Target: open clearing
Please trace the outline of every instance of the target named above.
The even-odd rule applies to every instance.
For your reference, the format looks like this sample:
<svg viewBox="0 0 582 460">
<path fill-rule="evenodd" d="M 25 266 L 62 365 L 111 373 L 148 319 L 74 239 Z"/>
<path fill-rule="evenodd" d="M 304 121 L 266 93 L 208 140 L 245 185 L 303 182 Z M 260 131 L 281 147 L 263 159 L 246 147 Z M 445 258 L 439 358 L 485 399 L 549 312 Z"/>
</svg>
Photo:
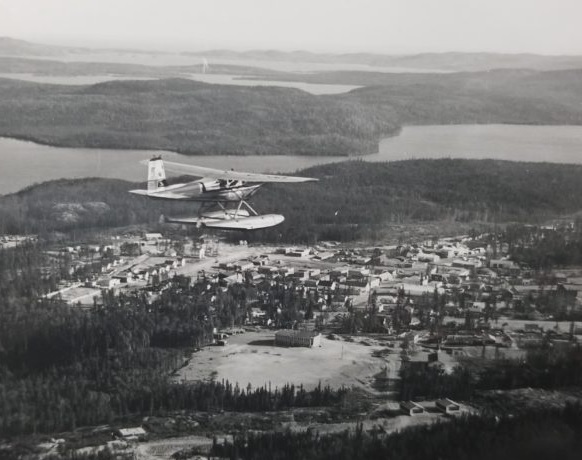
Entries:
<svg viewBox="0 0 582 460">
<path fill-rule="evenodd" d="M 273 345 L 274 331 L 247 332 L 247 333 L 230 337 L 226 346 L 211 346 L 193 354 L 190 363 L 180 370 L 176 378 L 178 381 L 215 380 L 227 380 L 244 388 L 250 383 L 255 388 L 270 384 L 272 388 L 281 387 L 287 383 L 302 384 L 307 389 L 317 386 L 320 381 L 323 386 L 328 385 L 333 388 L 356 386 L 370 390 L 370 385 L 374 380 L 373 376 L 384 369 L 388 363 L 386 359 L 372 356 L 373 351 L 383 348 L 372 340 L 364 339 L 369 345 L 365 345 L 359 341 L 349 342 L 341 340 L 330 340 L 322 337 L 321 346 L 312 348 L 298 347 L 293 348 L 277 347 Z"/>
</svg>

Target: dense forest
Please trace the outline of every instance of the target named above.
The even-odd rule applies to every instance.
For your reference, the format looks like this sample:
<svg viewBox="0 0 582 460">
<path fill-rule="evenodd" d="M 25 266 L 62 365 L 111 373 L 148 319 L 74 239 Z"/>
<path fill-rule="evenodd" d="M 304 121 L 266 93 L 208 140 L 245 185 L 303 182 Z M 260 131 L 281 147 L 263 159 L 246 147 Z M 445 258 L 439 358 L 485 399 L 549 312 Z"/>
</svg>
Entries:
<svg viewBox="0 0 582 460">
<path fill-rule="evenodd" d="M 463 460 L 470 458 L 477 460 L 489 460 L 493 458 L 501 460 L 546 460 L 556 458 L 567 460 L 578 459 L 582 443 L 579 433 L 582 429 L 582 407 L 578 405 L 567 405 L 564 409 L 542 410 L 532 410 L 520 415 L 474 416 L 455 419 L 446 423 L 410 428 L 387 435 L 382 432 L 365 433 L 361 425 L 356 431 L 324 436 L 314 432 L 294 433 L 290 431 L 278 433 L 250 433 L 234 437 L 233 441 L 223 445 L 215 443 L 212 454 L 217 458 L 252 460 L 288 460 L 300 458 L 306 460 L 358 460 L 388 459 L 399 460 L 432 460 L 436 459 Z"/>
<path fill-rule="evenodd" d="M 486 362 L 479 360 L 475 363 L 470 360 L 466 360 L 454 369 L 452 373 L 448 374 L 441 368 L 431 368 L 424 371 L 418 371 L 411 369 L 403 369 L 400 374 L 401 380 L 399 390 L 399 397 L 403 400 L 413 400 L 421 398 L 437 398 L 448 397 L 460 400 L 468 400 L 472 398 L 477 390 L 491 390 L 496 389 L 511 390 L 519 388 L 538 388 L 551 389 L 582 386 L 582 349 L 574 349 L 566 353 L 558 353 L 545 348 L 545 350 L 529 352 L 526 358 L 522 360 L 503 359 Z"/>
<path fill-rule="evenodd" d="M 388 118 L 378 110 L 353 102 L 315 96 L 297 89 L 270 87 L 253 87 L 214 85 L 182 79 L 135 81 L 111 81 L 88 86 L 45 85 L 0 78 L 0 135 L 62 146 L 138 149 L 160 149 L 198 155 L 230 154 L 235 155 L 258 154 L 339 155 L 377 152 L 378 138 L 395 134 L 399 129 L 393 118 Z"/>
<path fill-rule="evenodd" d="M 103 305 L 86 310 L 64 304 L 57 298 L 49 300 L 41 297 L 59 281 L 59 275 L 46 275 L 46 260 L 40 245 L 28 245 L 3 251 L 0 261 L 0 436 L 73 430 L 80 426 L 110 423 L 135 415 L 162 414 L 180 410 L 219 411 L 263 411 L 297 407 L 335 405 L 341 403 L 347 392 L 319 386 L 312 390 L 287 385 L 281 388 L 242 388 L 227 381 L 178 384 L 170 380 L 170 374 L 183 365 L 191 351 L 212 343 L 213 327 L 240 326 L 247 317 L 250 306 L 246 299 L 258 297 L 255 286 L 233 285 L 225 292 L 216 284 L 203 278 L 193 284 L 189 278 L 177 277 L 159 288 L 160 296 L 149 296 L 145 290 L 129 295 L 114 295 L 106 290 L 103 294 Z M 301 302 L 299 290 L 288 290 L 285 296 L 274 288 L 270 294 L 289 312 L 295 311 Z"/>
<path fill-rule="evenodd" d="M 576 69 L 543 72 L 530 70 L 503 70 L 441 74 L 417 74 L 346 72 L 288 75 L 275 72 L 270 78 L 306 80 L 311 83 L 335 83 L 365 86 L 343 94 L 315 95 L 294 88 L 214 85 L 183 79 L 136 81 L 112 81 L 86 86 L 47 85 L 0 78 L 0 135 L 30 140 L 53 145 L 79 147 L 165 149 L 192 155 L 221 154 L 247 155 L 254 154 L 342 155 L 376 153 L 379 139 L 397 133 L 402 125 L 421 124 L 511 123 L 516 124 L 582 124 L 582 71 Z M 3 61 L 17 70 L 27 68 L 27 61 Z M 137 76 L 147 75 L 151 69 L 134 66 Z M 169 76 L 192 70 L 176 68 L 164 71 Z M 56 62 L 54 66 L 58 72 L 76 72 Z M 75 64 L 78 72 L 90 72 L 90 66 Z M 120 65 L 120 73 L 134 72 L 133 67 L 126 68 Z"/>
<path fill-rule="evenodd" d="M 507 226 L 497 237 L 498 241 L 507 244 L 511 259 L 520 264 L 528 266 L 540 271 L 547 271 L 561 267 L 582 265 L 582 219 L 579 217 L 574 220 L 572 226 L 554 228 L 546 228 L 516 224 Z"/>
<path fill-rule="evenodd" d="M 387 163 L 372 163 L 354 161 L 318 166 L 300 173 L 320 178 L 319 182 L 300 185 L 268 185 L 253 198 L 253 202 L 262 213 L 282 213 L 286 219 L 283 224 L 268 230 L 232 236 L 233 238 L 277 242 L 304 243 L 327 239 L 345 241 L 375 237 L 382 232 L 386 224 L 394 224 L 433 221 L 464 222 L 539 222 L 549 218 L 580 211 L 582 192 L 582 166 L 481 160 L 411 160 Z M 108 228 L 147 223 L 156 226 L 161 215 L 196 215 L 195 203 L 182 204 L 150 200 L 126 193 L 139 185 L 119 180 L 93 179 L 75 179 L 54 181 L 30 187 L 20 192 L 0 198 L 0 233 L 41 233 L 97 228 Z"/>
</svg>

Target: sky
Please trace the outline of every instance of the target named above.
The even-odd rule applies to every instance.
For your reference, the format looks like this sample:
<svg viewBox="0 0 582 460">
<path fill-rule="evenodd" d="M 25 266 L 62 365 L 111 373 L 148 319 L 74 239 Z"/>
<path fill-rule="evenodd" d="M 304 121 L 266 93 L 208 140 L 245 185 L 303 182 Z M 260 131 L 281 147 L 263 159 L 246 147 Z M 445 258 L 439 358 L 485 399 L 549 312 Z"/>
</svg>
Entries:
<svg viewBox="0 0 582 460">
<path fill-rule="evenodd" d="M 455 51 L 557 54 L 582 54 L 582 0 L 203 0 L 0 0 L 0 35 L 52 44 L 97 47 L 153 48 L 162 50 L 195 51 L 220 48 L 238 50 L 261 49 L 299 50 L 339 53 L 348 52 L 406 53 Z"/>
</svg>

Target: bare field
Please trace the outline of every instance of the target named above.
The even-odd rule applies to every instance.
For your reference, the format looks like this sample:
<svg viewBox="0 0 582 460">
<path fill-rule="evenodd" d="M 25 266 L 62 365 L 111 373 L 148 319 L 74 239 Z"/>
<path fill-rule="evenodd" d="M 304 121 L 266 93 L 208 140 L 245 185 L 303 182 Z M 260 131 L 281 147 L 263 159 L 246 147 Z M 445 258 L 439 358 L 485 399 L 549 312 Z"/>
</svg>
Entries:
<svg viewBox="0 0 582 460">
<path fill-rule="evenodd" d="M 372 356 L 372 352 L 383 347 L 373 344 L 368 346 L 358 342 L 347 342 L 340 340 L 329 340 L 322 337 L 321 347 L 308 348 L 300 347 L 293 348 L 277 347 L 273 345 L 274 331 L 247 332 L 247 333 L 230 337 L 226 346 L 207 347 L 193 355 L 189 364 L 180 370 L 176 378 L 178 381 L 219 380 L 224 379 L 245 388 L 250 383 L 253 388 L 265 385 L 275 388 L 290 383 L 303 386 L 308 389 L 315 387 L 320 381 L 323 386 L 328 385 L 333 388 L 356 386 L 362 388 L 370 389 L 370 385 L 374 380 L 373 376 L 382 370 L 387 363 L 385 359 Z"/>
</svg>

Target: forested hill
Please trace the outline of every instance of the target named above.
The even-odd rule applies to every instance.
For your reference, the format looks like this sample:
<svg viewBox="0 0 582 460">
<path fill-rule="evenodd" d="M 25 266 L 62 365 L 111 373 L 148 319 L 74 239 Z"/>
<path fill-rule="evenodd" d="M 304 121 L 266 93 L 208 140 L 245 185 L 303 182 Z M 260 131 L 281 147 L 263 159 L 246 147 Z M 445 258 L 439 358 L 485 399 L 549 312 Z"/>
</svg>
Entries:
<svg viewBox="0 0 582 460">
<path fill-rule="evenodd" d="M 143 81 L 113 81 L 86 86 L 51 85 L 0 79 L 0 135 L 62 146 L 77 147 L 165 149 L 188 154 L 259 154 L 344 155 L 376 152 L 380 138 L 396 134 L 402 125 L 427 124 L 507 123 L 520 124 L 582 124 L 582 69 L 544 72 L 525 70 L 498 70 L 487 72 L 440 74 L 400 74 L 357 72 L 273 75 L 267 78 L 306 81 L 312 83 L 337 83 L 365 86 L 343 94 L 315 95 L 293 88 L 214 85 L 182 79 Z"/>
<path fill-rule="evenodd" d="M 412 160 L 387 163 L 373 163 L 354 161 L 318 166 L 300 173 L 321 178 L 319 182 L 297 185 L 267 185 L 252 199 L 257 209 L 265 213 L 281 213 L 287 218 L 281 226 L 249 236 L 269 241 L 306 242 L 321 239 L 349 240 L 373 236 L 388 223 L 412 223 L 422 221 L 477 222 L 538 222 L 555 216 L 575 213 L 582 210 L 582 165 L 574 165 L 478 160 L 437 159 L 433 160 Z M 192 203 L 180 204 L 149 200 L 126 192 L 137 185 L 118 180 L 95 179 L 53 181 L 28 188 L 18 193 L 0 198 L 0 233 L 10 232 L 14 233 L 113 227 L 144 223 L 157 224 L 160 215 L 195 215 L 196 205 Z"/>
<path fill-rule="evenodd" d="M 142 81 L 113 81 L 86 86 L 47 85 L 0 78 L 0 135 L 30 140 L 58 146 L 141 149 L 165 149 L 187 154 L 231 154 L 236 155 L 259 154 L 336 155 L 376 152 L 379 138 L 397 133 L 399 129 L 393 118 L 374 108 L 363 107 L 358 101 L 345 101 L 317 96 L 291 88 L 214 85 L 182 79 Z"/>
<path fill-rule="evenodd" d="M 387 223 L 406 223 L 423 221 L 492 222 L 514 221 L 525 222 L 539 222 L 555 216 L 573 213 L 582 210 L 582 165 L 569 165 L 545 163 L 527 163 L 492 160 L 434 159 L 422 159 L 383 163 L 355 161 L 324 165 L 304 170 L 300 174 L 322 178 L 319 182 L 306 184 L 301 187 L 279 186 L 271 188 L 272 193 L 258 193 L 255 201 L 260 208 L 281 211 L 287 220 L 278 228 L 283 238 L 300 241 L 312 238 L 345 240 L 374 236 Z"/>
<path fill-rule="evenodd" d="M 337 74 L 328 78 L 346 84 L 357 80 L 367 87 L 341 95 L 342 100 L 360 103 L 371 109 L 396 112 L 398 122 L 404 125 L 417 124 L 469 124 L 473 123 L 552 124 L 582 124 L 582 69 L 544 72 L 525 70 L 501 70 L 486 72 L 445 74 L 378 74 L 356 75 L 344 74 L 343 79 Z M 328 80 L 319 74 L 321 81 Z"/>
</svg>

